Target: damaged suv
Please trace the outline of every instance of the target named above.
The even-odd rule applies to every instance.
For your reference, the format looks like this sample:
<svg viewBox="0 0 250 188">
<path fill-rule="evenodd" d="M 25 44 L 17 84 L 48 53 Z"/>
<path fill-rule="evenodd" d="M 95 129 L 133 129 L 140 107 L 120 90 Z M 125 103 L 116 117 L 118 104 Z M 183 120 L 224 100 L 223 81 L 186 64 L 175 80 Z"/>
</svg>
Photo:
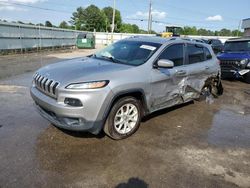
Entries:
<svg viewBox="0 0 250 188">
<path fill-rule="evenodd" d="M 220 79 L 220 66 L 217 59 L 209 45 L 180 39 L 167 39 L 156 37 L 133 37 L 116 42 L 91 56 L 58 63 L 46 66 L 35 73 L 31 90 L 31 95 L 41 115 L 58 127 L 65 129 L 79 131 L 85 131 L 97 134 L 102 130 L 113 139 L 122 139 L 131 135 L 138 129 L 142 117 L 158 110 L 190 101 L 199 98 L 202 94 L 210 92 L 216 95 L 222 94 L 222 87 Z"/>
</svg>

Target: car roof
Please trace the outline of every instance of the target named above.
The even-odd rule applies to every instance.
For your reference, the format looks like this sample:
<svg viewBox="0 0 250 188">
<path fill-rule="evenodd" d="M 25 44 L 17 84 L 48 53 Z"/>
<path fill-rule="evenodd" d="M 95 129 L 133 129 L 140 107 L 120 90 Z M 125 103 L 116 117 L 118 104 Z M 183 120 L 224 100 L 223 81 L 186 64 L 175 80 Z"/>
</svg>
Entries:
<svg viewBox="0 0 250 188">
<path fill-rule="evenodd" d="M 250 37 L 244 37 L 240 38 L 235 38 L 229 39 L 225 42 L 235 42 L 246 41 L 250 41 Z"/>
<path fill-rule="evenodd" d="M 154 36 L 132 36 L 134 37 L 130 37 L 122 40 L 127 41 L 132 41 L 149 42 L 161 44 L 164 44 L 171 41 L 177 41 L 186 42 L 188 41 L 194 43 L 198 43 L 205 44 L 199 39 L 194 39 L 186 37 L 182 38 L 183 37 L 175 37 L 165 38 Z"/>
<path fill-rule="evenodd" d="M 149 42 L 163 44 L 169 41 L 169 39 L 155 36 L 134 36 L 130 37 L 122 40 L 131 41 L 136 41 L 145 42 Z"/>
</svg>

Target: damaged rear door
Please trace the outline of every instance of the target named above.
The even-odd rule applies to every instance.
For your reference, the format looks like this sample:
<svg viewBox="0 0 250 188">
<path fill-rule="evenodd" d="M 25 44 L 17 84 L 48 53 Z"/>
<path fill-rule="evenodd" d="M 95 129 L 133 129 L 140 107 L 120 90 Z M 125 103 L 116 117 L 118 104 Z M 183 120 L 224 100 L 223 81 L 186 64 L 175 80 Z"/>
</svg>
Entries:
<svg viewBox="0 0 250 188">
<path fill-rule="evenodd" d="M 153 68 L 151 72 L 151 102 L 150 106 L 152 111 L 153 111 L 171 106 L 178 104 L 183 103 L 182 94 L 183 96 L 183 88 L 188 75 L 188 66 L 184 65 L 185 57 L 185 44 L 181 43 L 176 43 L 178 44 L 173 44 L 165 48 L 156 61 L 160 60 L 165 59 L 173 61 L 175 67 L 171 68 Z"/>
<path fill-rule="evenodd" d="M 188 77 L 182 81 L 186 83 L 181 84 L 184 86 L 182 91 L 183 95 L 182 94 L 183 99 L 185 102 L 199 97 L 202 89 L 204 86 L 206 81 L 211 75 L 215 66 L 213 62 L 211 54 L 208 54 L 207 50 L 209 50 L 205 47 L 201 45 L 190 43 L 186 45 L 186 59 L 185 63 L 187 66 Z"/>
</svg>

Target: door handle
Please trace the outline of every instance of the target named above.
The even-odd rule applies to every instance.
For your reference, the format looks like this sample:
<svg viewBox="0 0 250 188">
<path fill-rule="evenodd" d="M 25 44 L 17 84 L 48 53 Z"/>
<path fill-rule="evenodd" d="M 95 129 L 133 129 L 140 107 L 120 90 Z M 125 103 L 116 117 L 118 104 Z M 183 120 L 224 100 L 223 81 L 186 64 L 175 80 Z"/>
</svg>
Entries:
<svg viewBox="0 0 250 188">
<path fill-rule="evenodd" d="M 185 75 L 187 72 L 184 70 L 180 70 L 176 72 L 178 76 L 179 75 Z"/>
</svg>

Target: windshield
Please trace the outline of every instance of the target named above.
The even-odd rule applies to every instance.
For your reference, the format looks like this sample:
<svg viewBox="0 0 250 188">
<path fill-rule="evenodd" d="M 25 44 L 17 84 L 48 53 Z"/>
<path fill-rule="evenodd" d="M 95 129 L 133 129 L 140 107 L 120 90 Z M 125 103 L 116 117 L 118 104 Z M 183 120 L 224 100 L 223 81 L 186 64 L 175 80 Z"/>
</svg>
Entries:
<svg viewBox="0 0 250 188">
<path fill-rule="evenodd" d="M 226 42 L 225 45 L 224 51 L 250 51 L 250 41 L 237 41 L 233 42 Z"/>
<path fill-rule="evenodd" d="M 128 41 L 124 40 L 112 44 L 99 52 L 96 53 L 93 57 L 101 59 L 105 59 L 111 61 L 115 63 L 119 63 L 124 64 L 136 66 L 140 65 L 146 62 L 155 52 L 160 46 L 162 44 L 148 42 L 134 41 Z"/>
</svg>

